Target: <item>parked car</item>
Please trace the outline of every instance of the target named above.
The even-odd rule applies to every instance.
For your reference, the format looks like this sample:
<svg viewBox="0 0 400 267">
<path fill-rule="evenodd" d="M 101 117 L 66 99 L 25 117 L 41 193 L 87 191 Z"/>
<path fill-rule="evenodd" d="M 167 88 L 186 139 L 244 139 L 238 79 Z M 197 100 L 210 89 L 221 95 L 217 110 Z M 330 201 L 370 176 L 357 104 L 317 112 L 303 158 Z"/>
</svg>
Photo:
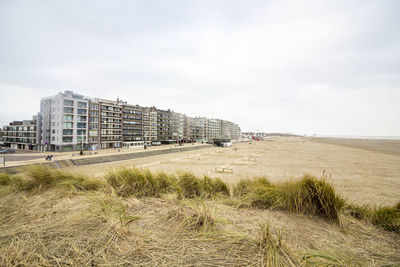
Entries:
<svg viewBox="0 0 400 267">
<path fill-rule="evenodd" d="M 0 149 L 0 154 L 11 154 L 15 153 L 15 150 L 13 149 Z"/>
</svg>

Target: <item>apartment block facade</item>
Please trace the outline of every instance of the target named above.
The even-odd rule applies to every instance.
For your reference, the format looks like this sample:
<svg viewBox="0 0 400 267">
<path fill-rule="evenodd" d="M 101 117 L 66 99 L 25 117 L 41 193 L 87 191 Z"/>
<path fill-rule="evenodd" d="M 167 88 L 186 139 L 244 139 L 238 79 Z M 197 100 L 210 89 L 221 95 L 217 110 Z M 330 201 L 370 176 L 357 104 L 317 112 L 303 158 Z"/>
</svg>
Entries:
<svg viewBox="0 0 400 267">
<path fill-rule="evenodd" d="M 40 104 L 40 113 L 32 120 L 13 122 L 3 128 L 4 134 L 4 139 L 6 146 L 22 149 L 35 149 L 43 151 L 66 151 L 87 149 L 92 150 L 111 148 L 134 148 L 152 144 L 186 142 L 208 142 L 214 139 L 223 138 L 238 139 L 240 135 L 240 127 L 236 124 L 228 121 L 217 119 L 210 119 L 203 117 L 191 117 L 174 111 L 157 109 L 153 107 L 144 107 L 137 105 L 132 105 L 118 99 L 116 101 L 84 96 L 70 91 L 66 91 L 53 96 L 42 98 Z"/>
<path fill-rule="evenodd" d="M 97 150 L 101 148 L 100 135 L 100 120 L 100 114 L 101 116 L 100 108 L 100 104 L 98 101 L 94 100 L 90 100 L 89 103 L 89 112 L 88 133 L 88 149 L 91 150 Z"/>
<path fill-rule="evenodd" d="M 143 137 L 146 144 L 149 145 L 153 142 L 157 141 L 157 111 L 154 107 L 148 108 L 144 107 L 146 108 L 143 108 Z"/>
<path fill-rule="evenodd" d="M 38 149 L 44 151 L 63 151 L 78 150 L 84 147 L 87 142 L 88 109 L 89 103 L 88 99 L 81 95 L 75 94 L 69 90 L 52 97 L 43 98 L 41 101 L 41 107 L 38 116 L 38 125 L 37 129 L 38 143 Z"/>
<path fill-rule="evenodd" d="M 122 134 L 123 138 L 123 147 L 129 148 L 134 147 L 139 147 L 137 146 L 144 147 L 144 134 L 143 136 L 145 120 L 144 119 L 144 109 L 138 106 L 124 105 L 122 111 L 123 109 L 123 130 Z M 147 123 L 147 116 L 146 118 L 146 125 Z"/>
<path fill-rule="evenodd" d="M 9 123 L 9 125 L 3 127 L 3 141 L 5 146 L 15 149 L 36 150 L 37 148 L 37 118 L 35 115 L 32 120 L 16 121 Z"/>
<path fill-rule="evenodd" d="M 99 99 L 95 100 L 99 102 L 100 112 L 100 140 L 101 148 L 121 148 L 123 139 L 122 134 L 123 116 L 122 114 L 123 108 L 119 101 L 115 101 Z"/>
<path fill-rule="evenodd" d="M 158 140 L 165 143 L 168 142 L 173 142 L 177 141 L 177 134 L 176 127 L 174 124 L 174 116 L 172 111 L 170 110 L 162 110 L 158 109 L 157 112 L 157 134 Z"/>
</svg>

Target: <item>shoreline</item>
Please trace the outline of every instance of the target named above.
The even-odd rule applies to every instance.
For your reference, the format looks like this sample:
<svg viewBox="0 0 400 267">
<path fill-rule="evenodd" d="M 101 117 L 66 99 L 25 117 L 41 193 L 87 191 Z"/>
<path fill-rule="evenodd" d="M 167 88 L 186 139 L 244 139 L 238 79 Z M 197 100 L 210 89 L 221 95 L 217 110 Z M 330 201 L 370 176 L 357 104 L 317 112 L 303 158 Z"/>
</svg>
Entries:
<svg viewBox="0 0 400 267">
<path fill-rule="evenodd" d="M 325 138 L 344 139 L 352 139 L 371 140 L 400 140 L 400 136 L 360 136 L 342 135 L 317 135 L 313 136 L 305 136 L 303 137 L 310 138 Z"/>
<path fill-rule="evenodd" d="M 400 139 L 368 139 L 346 138 L 337 138 L 321 137 L 317 138 L 313 137 L 315 138 L 310 138 L 310 140 L 315 142 L 329 144 L 342 146 L 351 148 L 360 149 L 367 151 L 383 153 L 393 155 L 400 156 Z"/>
</svg>

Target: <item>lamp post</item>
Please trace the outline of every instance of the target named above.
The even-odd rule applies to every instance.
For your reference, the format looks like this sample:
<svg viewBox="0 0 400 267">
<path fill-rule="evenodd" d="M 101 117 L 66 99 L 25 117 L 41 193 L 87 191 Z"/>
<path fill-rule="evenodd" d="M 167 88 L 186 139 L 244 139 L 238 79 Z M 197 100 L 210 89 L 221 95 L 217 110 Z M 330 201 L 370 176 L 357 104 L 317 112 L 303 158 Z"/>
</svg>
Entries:
<svg viewBox="0 0 400 267">
<path fill-rule="evenodd" d="M 81 136 L 81 147 L 80 154 L 82 157 L 83 153 L 83 136 Z"/>
</svg>

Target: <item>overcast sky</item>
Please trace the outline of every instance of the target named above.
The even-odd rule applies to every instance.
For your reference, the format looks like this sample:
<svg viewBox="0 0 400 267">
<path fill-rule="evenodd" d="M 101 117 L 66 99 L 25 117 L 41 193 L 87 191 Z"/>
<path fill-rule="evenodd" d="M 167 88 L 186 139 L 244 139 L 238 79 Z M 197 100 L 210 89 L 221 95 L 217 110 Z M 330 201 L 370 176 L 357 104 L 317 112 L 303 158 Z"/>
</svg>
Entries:
<svg viewBox="0 0 400 267">
<path fill-rule="evenodd" d="M 28 119 L 39 110 L 40 99 L 67 90 L 90 96 L 112 99 L 120 98 L 134 104 L 167 108 L 192 116 L 202 116 L 226 119 L 239 123 L 243 131 L 256 130 L 271 132 L 289 132 L 301 134 L 400 135 L 400 1 L 370 0 L 248 1 L 203 1 L 148 1 L 111 1 L 0 0 L 0 123 L 4 125 L 10 121 Z"/>
</svg>

